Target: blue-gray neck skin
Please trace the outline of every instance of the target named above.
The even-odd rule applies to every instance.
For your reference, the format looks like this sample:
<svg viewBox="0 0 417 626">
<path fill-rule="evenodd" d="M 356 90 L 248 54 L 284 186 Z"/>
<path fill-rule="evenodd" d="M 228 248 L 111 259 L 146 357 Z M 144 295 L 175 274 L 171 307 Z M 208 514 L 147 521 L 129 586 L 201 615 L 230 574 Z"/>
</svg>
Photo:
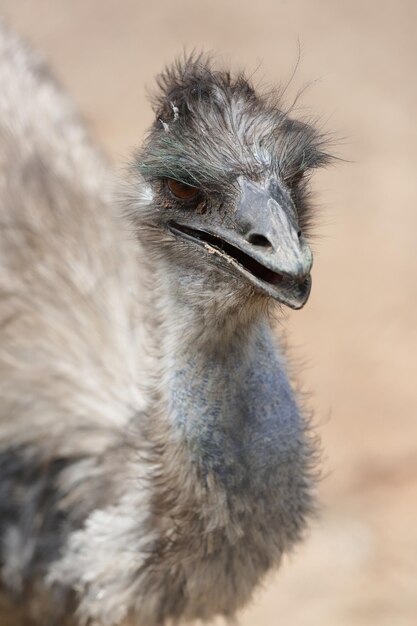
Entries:
<svg viewBox="0 0 417 626">
<path fill-rule="evenodd" d="M 287 483 L 294 468 L 294 460 L 301 452 L 303 437 L 303 422 L 285 371 L 285 364 L 266 315 L 260 313 L 248 321 L 248 315 L 234 313 L 236 320 L 234 331 L 225 330 L 231 320 L 217 321 L 213 328 L 208 328 L 210 316 L 205 314 L 205 319 L 181 298 L 181 286 L 170 283 L 170 299 L 175 301 L 177 326 L 170 329 L 171 335 L 167 339 L 170 353 L 168 370 L 169 410 L 171 418 L 187 441 L 192 456 L 205 472 L 213 472 L 228 491 L 264 492 L 277 483 L 277 473 Z M 200 327 L 200 335 L 190 330 Z"/>
</svg>

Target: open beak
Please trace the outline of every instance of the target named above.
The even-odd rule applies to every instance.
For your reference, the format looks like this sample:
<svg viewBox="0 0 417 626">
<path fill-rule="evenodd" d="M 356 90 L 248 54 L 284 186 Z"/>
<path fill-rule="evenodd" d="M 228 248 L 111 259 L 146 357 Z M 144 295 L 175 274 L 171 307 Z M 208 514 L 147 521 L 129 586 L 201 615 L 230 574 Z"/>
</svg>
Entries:
<svg viewBox="0 0 417 626">
<path fill-rule="evenodd" d="M 307 302 L 311 288 L 312 253 L 299 229 L 296 221 L 294 208 L 289 196 L 275 183 L 264 187 L 243 179 L 239 181 L 241 188 L 241 196 L 236 212 L 233 216 L 233 224 L 229 227 L 213 224 L 208 229 L 172 222 L 168 225 L 172 232 L 205 247 L 207 251 L 220 257 L 247 278 L 250 282 L 276 300 L 294 309 L 299 309 Z"/>
</svg>

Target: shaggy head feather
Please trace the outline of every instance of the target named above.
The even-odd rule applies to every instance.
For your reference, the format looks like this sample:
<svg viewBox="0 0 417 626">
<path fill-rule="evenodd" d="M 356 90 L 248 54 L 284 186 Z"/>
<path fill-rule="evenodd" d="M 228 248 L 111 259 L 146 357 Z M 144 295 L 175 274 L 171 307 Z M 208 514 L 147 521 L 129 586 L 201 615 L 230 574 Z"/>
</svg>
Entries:
<svg viewBox="0 0 417 626">
<path fill-rule="evenodd" d="M 187 184 L 196 186 L 213 195 L 236 195 L 236 183 L 240 176 L 256 181 L 266 176 L 276 176 L 295 197 L 301 220 L 307 221 L 308 208 L 305 195 L 306 177 L 313 170 L 329 163 L 332 157 L 327 150 L 327 138 L 312 126 L 289 117 L 276 95 L 258 94 L 243 73 L 233 76 L 230 72 L 213 69 L 210 57 L 198 56 L 178 61 L 163 72 L 157 80 L 159 90 L 152 100 L 156 118 L 143 149 L 138 153 L 136 165 L 145 180 L 152 182 L 165 178 L 172 178 Z"/>
</svg>

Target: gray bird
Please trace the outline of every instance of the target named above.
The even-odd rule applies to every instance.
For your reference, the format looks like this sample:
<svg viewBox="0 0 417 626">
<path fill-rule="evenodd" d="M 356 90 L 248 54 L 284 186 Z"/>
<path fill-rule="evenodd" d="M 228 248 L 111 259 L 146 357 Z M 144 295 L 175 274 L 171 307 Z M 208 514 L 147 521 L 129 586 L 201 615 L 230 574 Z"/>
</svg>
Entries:
<svg viewBox="0 0 417 626">
<path fill-rule="evenodd" d="M 142 148 L 134 156 L 127 181 L 116 181 L 109 165 L 91 142 L 72 105 L 36 54 L 5 28 L 0 28 L 0 560 L 1 571 L 0 622 L 3 626 L 159 626 L 165 623 L 232 615 L 249 600 L 265 575 L 302 536 L 314 505 L 316 446 L 288 379 L 286 360 L 270 324 L 282 304 L 298 310 L 309 299 L 312 255 L 306 238 L 310 221 L 307 180 L 314 169 L 330 161 L 323 136 L 311 126 L 291 118 L 274 98 L 257 93 L 245 77 L 216 70 L 205 56 L 189 57 L 167 69 L 159 78 L 154 102 L 155 120 Z"/>
</svg>

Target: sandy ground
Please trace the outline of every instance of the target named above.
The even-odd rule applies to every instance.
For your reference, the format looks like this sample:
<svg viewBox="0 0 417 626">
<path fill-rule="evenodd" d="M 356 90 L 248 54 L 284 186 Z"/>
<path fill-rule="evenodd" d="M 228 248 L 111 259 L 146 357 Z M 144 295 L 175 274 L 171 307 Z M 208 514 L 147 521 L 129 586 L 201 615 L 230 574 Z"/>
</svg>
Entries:
<svg viewBox="0 0 417 626">
<path fill-rule="evenodd" d="M 316 177 L 315 186 L 320 206 L 313 293 L 307 309 L 288 316 L 287 327 L 295 358 L 304 363 L 300 377 L 311 398 L 324 448 L 324 477 L 320 489 L 323 512 L 307 540 L 242 615 L 241 626 L 409 626 L 417 624 L 417 326 L 417 258 L 417 119 L 417 0 L 294 0 L 153 1 L 129 0 L 0 0 L 0 11 L 21 32 L 43 50 L 117 164 L 126 161 L 132 147 L 139 142 L 152 116 L 144 92 L 162 66 L 185 48 L 215 49 L 223 61 L 255 72 L 255 81 L 270 84 L 288 80 L 296 61 L 298 41 L 301 45 L 301 61 L 289 91 L 289 99 L 309 83 L 297 108 L 300 115 L 317 114 L 328 129 L 343 137 L 336 152 L 347 161 Z"/>
</svg>

